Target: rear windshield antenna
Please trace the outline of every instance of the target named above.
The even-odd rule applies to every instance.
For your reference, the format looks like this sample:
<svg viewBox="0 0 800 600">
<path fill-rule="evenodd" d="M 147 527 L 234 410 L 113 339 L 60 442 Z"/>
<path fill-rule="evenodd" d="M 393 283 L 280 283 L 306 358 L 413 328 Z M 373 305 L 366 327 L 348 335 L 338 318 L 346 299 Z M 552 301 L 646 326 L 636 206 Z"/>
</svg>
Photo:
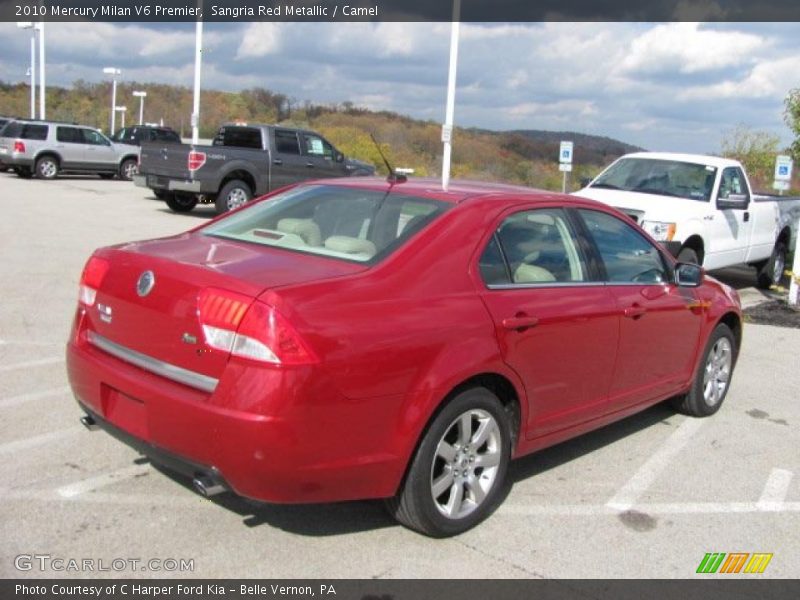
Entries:
<svg viewBox="0 0 800 600">
<path fill-rule="evenodd" d="M 397 174 L 384 154 L 379 144 L 372 133 L 370 133 L 370 137 L 375 145 L 377 150 L 389 172 L 387 179 L 388 183 L 402 183 L 408 180 L 405 174 Z"/>
</svg>

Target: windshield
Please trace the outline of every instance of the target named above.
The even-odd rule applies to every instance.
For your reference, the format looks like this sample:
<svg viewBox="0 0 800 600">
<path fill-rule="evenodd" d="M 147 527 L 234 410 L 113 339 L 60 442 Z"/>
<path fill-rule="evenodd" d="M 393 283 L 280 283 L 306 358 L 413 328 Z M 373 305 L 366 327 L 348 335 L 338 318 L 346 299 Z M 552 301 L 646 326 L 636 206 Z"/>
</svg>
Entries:
<svg viewBox="0 0 800 600">
<path fill-rule="evenodd" d="M 611 189 L 677 197 L 700 201 L 709 201 L 713 190 L 717 169 L 713 166 L 669 160 L 659 160 L 647 158 L 623 158 L 612 165 L 593 182 L 589 187 Z"/>
<path fill-rule="evenodd" d="M 447 210 L 450 205 L 444 202 L 395 193 L 327 185 L 309 185 L 291 189 L 222 219 L 203 229 L 203 234 L 359 262 L 374 262 L 389 254 L 411 236 Z"/>
</svg>

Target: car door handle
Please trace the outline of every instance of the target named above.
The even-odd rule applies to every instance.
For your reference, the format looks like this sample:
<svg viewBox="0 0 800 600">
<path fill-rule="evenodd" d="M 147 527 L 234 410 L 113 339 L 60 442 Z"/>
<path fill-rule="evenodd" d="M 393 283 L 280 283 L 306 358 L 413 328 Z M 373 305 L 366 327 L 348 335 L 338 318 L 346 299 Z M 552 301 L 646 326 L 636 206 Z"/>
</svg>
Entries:
<svg viewBox="0 0 800 600">
<path fill-rule="evenodd" d="M 504 328 L 510 330 L 523 331 L 538 324 L 539 320 L 538 318 L 526 315 L 524 314 L 517 314 L 516 316 L 503 319 L 502 324 Z"/>
<path fill-rule="evenodd" d="M 283 161 L 280 159 L 274 159 L 273 162 L 274 165 L 278 165 L 279 166 L 283 164 Z"/>
<path fill-rule="evenodd" d="M 743 220 L 744 222 L 748 222 L 750 219 L 750 215 L 749 211 L 745 211 L 743 215 Z"/>
<path fill-rule="evenodd" d="M 635 320 L 640 318 L 647 312 L 646 308 L 638 304 L 634 304 L 626 309 L 624 309 L 623 313 L 625 317 L 635 319 Z"/>
</svg>

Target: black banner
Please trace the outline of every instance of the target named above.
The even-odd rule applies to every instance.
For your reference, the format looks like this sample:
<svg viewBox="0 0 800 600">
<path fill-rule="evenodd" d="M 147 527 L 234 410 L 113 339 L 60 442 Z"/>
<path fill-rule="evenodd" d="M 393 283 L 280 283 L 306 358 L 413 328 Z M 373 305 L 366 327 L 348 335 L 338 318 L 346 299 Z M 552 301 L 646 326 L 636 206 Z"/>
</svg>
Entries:
<svg viewBox="0 0 800 600">
<path fill-rule="evenodd" d="M 21 21 L 42 20 L 49 22 L 82 21 L 115 22 L 187 22 L 201 19 L 206 22 L 295 21 L 451 21 L 453 16 L 453 0 L 127 0 L 0 0 L 0 21 Z M 795 0 L 619 0 L 461 0 L 460 21 L 469 22 L 614 21 L 745 21 L 800 21 L 800 2 Z"/>
<path fill-rule="evenodd" d="M 464 579 L 469 573 L 454 573 L 451 580 L 170 580 L 165 579 L 119 580 L 0 580 L 0 599 L 83 600 L 90 598 L 109 600 L 197 600 L 213 598 L 226 598 L 230 600 L 304 600 L 309 598 L 344 600 L 509 600 L 515 599 L 546 600 L 578 599 L 583 600 L 637 600 L 653 598 L 660 600 L 786 600 L 800 598 L 800 580 L 756 580 L 734 575 L 727 579 L 703 580 L 703 576 L 690 580 L 474 580 Z"/>
</svg>

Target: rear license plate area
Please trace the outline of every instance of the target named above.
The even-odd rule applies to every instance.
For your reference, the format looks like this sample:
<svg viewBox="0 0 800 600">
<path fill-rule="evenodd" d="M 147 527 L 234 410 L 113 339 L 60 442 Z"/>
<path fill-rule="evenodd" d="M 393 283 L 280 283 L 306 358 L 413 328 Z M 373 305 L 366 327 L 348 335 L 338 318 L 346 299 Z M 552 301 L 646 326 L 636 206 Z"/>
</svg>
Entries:
<svg viewBox="0 0 800 600">
<path fill-rule="evenodd" d="M 141 439 L 149 439 L 149 434 L 147 424 L 146 406 L 144 402 L 123 393 L 107 385 L 102 385 L 102 398 L 103 414 L 108 421 L 117 427 Z"/>
</svg>

